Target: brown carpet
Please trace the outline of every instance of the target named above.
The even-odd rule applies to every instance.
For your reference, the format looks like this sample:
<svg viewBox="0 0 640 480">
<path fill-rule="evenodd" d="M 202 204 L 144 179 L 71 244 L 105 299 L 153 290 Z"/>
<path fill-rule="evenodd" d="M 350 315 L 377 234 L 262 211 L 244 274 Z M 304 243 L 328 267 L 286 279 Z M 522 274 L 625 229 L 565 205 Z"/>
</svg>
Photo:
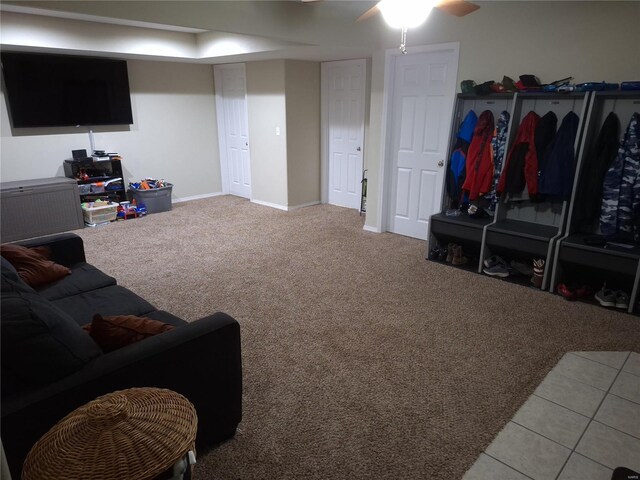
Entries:
<svg viewBox="0 0 640 480">
<path fill-rule="evenodd" d="M 391 234 L 376 234 L 362 231 L 363 219 L 356 211 L 330 206 L 313 206 L 289 213 L 257 205 L 236 197 L 224 196 L 174 205 L 173 211 L 79 232 L 86 241 L 87 259 L 157 306 L 191 321 L 221 309 L 241 323 L 244 384 L 244 418 L 236 437 L 207 452 L 199 452 L 196 479 L 459 479 L 565 352 L 580 350 L 640 350 L 640 318 L 582 303 L 570 303 L 557 296 L 424 260 L 425 242 Z"/>
</svg>

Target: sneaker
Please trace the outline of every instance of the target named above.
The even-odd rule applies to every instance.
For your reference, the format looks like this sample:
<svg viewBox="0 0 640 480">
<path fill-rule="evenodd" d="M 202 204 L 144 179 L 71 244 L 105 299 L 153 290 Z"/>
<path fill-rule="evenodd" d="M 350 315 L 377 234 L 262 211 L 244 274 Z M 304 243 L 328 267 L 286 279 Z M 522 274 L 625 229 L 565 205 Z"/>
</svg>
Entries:
<svg viewBox="0 0 640 480">
<path fill-rule="evenodd" d="M 602 306 L 609 307 L 616 307 L 616 293 L 612 290 L 606 288 L 604 285 L 601 290 L 596 293 L 594 297 Z"/>
<path fill-rule="evenodd" d="M 440 248 L 438 247 L 434 247 L 429 251 L 428 258 L 429 259 L 433 261 L 438 260 L 438 258 L 440 254 Z"/>
<path fill-rule="evenodd" d="M 462 246 L 458 245 L 454 245 L 453 248 L 453 255 L 452 262 L 450 262 L 454 265 L 462 265 L 466 264 L 468 260 L 466 256 L 463 255 Z"/>
<path fill-rule="evenodd" d="M 615 292 L 615 306 L 616 308 L 627 309 L 629 308 L 629 302 L 630 298 L 628 294 L 625 292 L 620 290 Z"/>
<path fill-rule="evenodd" d="M 495 255 L 488 258 L 483 261 L 484 266 L 488 268 L 492 267 L 499 263 L 505 263 L 503 259 L 500 257 L 496 255 Z"/>
<path fill-rule="evenodd" d="M 500 260 L 499 262 L 489 267 L 485 267 L 482 271 L 486 274 L 492 276 L 504 278 L 509 276 L 509 269 L 507 265 L 504 261 Z"/>
<path fill-rule="evenodd" d="M 573 301 L 577 299 L 577 295 L 576 295 L 575 291 L 571 290 L 567 285 L 563 284 L 559 284 L 558 287 L 558 292 L 566 299 L 570 301 Z"/>
</svg>

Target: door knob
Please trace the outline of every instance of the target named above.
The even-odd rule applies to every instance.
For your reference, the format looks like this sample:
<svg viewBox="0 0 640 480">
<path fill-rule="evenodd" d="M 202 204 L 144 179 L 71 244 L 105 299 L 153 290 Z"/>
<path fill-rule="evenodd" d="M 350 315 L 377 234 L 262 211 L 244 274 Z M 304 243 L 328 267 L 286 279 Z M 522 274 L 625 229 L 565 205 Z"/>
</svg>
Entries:
<svg viewBox="0 0 640 480">
<path fill-rule="evenodd" d="M 356 151 L 357 149 L 357 151 L 361 151 L 361 147 L 357 147 Z"/>
<path fill-rule="evenodd" d="M 439 168 L 440 167 L 443 167 L 444 165 L 444 160 L 440 160 L 438 163 Z"/>
</svg>

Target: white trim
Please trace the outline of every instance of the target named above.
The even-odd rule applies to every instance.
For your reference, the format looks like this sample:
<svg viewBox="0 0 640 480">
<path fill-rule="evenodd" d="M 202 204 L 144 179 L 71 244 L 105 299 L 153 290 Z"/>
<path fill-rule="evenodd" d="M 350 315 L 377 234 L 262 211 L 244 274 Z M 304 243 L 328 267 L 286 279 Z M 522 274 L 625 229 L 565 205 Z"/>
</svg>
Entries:
<svg viewBox="0 0 640 480">
<path fill-rule="evenodd" d="M 252 199 L 250 201 L 253 203 L 260 205 L 269 207 L 281 210 L 288 211 L 288 207 L 286 206 L 260 200 Z"/>
<path fill-rule="evenodd" d="M 382 230 L 379 229 L 381 228 L 369 226 L 368 225 L 364 225 L 363 228 L 364 231 L 376 233 L 382 233 Z"/>
<path fill-rule="evenodd" d="M 213 193 L 202 194 L 185 197 L 176 198 L 172 200 L 172 203 L 178 203 L 207 198 L 225 195 L 225 193 L 221 192 L 215 192 Z"/>
<path fill-rule="evenodd" d="M 311 206 L 318 205 L 322 202 L 318 201 L 312 201 L 314 202 L 309 202 L 304 204 L 294 205 L 296 206 L 291 206 L 287 207 L 288 211 L 292 211 Z"/>
<path fill-rule="evenodd" d="M 380 182 L 379 201 L 377 215 L 377 221 L 380 231 L 387 231 L 389 221 L 388 217 L 389 195 L 389 187 L 391 163 L 389 160 L 392 153 L 388 151 L 391 147 L 391 141 L 387 142 L 387 138 L 390 133 L 386 130 L 391 123 L 392 101 L 394 91 L 393 78 L 393 71 L 395 67 L 395 58 L 403 55 L 398 48 L 385 50 L 385 65 L 381 133 L 380 151 L 381 155 L 379 172 Z M 457 77 L 459 69 L 459 42 L 444 43 L 429 45 L 411 46 L 409 54 L 415 54 L 435 52 L 449 50 L 453 50 L 456 69 L 456 77 L 453 84 L 457 86 Z M 455 102 L 455 86 L 452 98 Z M 453 112 L 452 107 L 449 111 L 451 116 Z"/>
</svg>

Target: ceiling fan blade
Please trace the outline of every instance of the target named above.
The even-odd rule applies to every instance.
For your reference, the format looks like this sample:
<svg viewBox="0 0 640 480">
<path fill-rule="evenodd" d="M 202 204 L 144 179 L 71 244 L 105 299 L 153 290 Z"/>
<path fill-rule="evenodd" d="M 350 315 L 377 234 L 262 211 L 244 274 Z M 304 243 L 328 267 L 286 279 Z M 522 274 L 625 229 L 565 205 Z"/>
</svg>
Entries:
<svg viewBox="0 0 640 480">
<path fill-rule="evenodd" d="M 360 22 L 372 17 L 377 14 L 380 10 L 377 4 L 372 7 L 366 11 L 356 19 L 356 22 Z"/>
<path fill-rule="evenodd" d="M 449 14 L 459 17 L 461 17 L 471 13 L 481 8 L 477 5 L 465 0 L 443 0 L 434 7 L 437 8 Z"/>
</svg>

